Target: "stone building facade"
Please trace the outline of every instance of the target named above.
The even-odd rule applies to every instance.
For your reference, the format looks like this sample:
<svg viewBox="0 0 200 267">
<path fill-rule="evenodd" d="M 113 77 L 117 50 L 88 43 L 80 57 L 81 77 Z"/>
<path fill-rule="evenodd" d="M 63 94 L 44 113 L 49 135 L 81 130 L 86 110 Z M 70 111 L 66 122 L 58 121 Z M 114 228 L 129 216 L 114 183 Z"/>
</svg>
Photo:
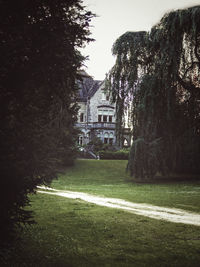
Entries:
<svg viewBox="0 0 200 267">
<path fill-rule="evenodd" d="M 79 107 L 78 120 L 76 126 L 78 128 L 81 130 L 78 141 L 80 145 L 84 145 L 91 141 L 95 137 L 99 137 L 104 144 L 115 144 L 116 139 L 115 132 L 115 104 L 111 102 L 110 96 L 106 93 L 105 88 L 105 81 L 98 81 L 94 80 L 90 77 L 85 74 L 85 76 L 81 82 L 79 82 L 79 94 L 77 99 Z"/>
<path fill-rule="evenodd" d="M 78 85 L 79 89 L 77 100 L 79 107 L 78 120 L 76 126 L 80 131 L 78 143 L 82 145 L 88 144 L 94 137 L 98 137 L 104 144 L 116 145 L 116 104 L 112 102 L 112 99 L 106 91 L 105 86 L 105 81 L 94 80 L 84 72 L 84 77 Z M 124 128 L 124 142 L 123 140 L 125 146 L 130 146 L 131 141 L 130 132 L 130 128 L 126 127 L 128 128 Z"/>
</svg>

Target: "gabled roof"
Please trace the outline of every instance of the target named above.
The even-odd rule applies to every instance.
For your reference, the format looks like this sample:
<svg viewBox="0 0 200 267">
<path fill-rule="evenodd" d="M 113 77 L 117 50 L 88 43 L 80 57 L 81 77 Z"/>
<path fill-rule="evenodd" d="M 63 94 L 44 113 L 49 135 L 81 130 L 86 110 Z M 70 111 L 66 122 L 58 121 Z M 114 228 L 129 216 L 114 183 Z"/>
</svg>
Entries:
<svg viewBox="0 0 200 267">
<path fill-rule="evenodd" d="M 79 89 L 78 94 L 77 101 L 84 102 L 86 102 L 88 98 L 91 98 L 96 92 L 99 88 L 103 82 L 103 81 L 96 80 L 92 80 L 94 79 L 85 72 L 83 71 L 81 72 L 82 80 L 78 81 L 78 85 Z"/>
</svg>

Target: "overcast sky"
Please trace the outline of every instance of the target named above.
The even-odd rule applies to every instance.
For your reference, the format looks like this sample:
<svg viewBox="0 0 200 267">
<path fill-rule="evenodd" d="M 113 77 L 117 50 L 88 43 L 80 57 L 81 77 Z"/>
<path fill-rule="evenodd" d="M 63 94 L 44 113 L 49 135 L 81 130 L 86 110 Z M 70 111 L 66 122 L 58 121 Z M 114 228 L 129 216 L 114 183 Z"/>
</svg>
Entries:
<svg viewBox="0 0 200 267">
<path fill-rule="evenodd" d="M 144 30 L 149 31 L 153 25 L 157 23 L 166 12 L 195 5 L 200 5 L 200 0 L 83 0 L 83 5 L 89 10 L 98 15 L 98 17 L 94 18 L 91 23 L 91 29 L 92 35 L 90 36 L 97 41 L 89 44 L 86 48 L 81 51 L 85 56 L 89 56 L 89 60 L 85 62 L 87 66 L 86 70 L 94 79 L 101 80 L 105 79 L 105 74 L 111 69 L 114 64 L 115 60 L 111 53 L 112 46 L 116 39 L 127 31 L 137 31 Z"/>
</svg>

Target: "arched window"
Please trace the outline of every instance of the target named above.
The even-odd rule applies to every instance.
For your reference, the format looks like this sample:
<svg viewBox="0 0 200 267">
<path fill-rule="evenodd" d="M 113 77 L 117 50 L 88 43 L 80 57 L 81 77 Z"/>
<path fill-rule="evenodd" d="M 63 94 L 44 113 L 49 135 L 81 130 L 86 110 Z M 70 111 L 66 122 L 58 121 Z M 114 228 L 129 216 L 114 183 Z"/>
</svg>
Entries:
<svg viewBox="0 0 200 267">
<path fill-rule="evenodd" d="M 113 143 L 113 137 L 114 137 L 112 132 L 110 132 L 109 137 L 109 144 L 112 145 Z"/>
<path fill-rule="evenodd" d="M 83 137 L 81 136 L 79 136 L 79 145 L 83 145 Z"/>
<path fill-rule="evenodd" d="M 128 145 L 128 141 L 125 137 L 124 140 L 123 144 L 126 148 Z"/>
<path fill-rule="evenodd" d="M 109 135 L 106 131 L 106 133 L 104 133 L 104 144 L 108 144 L 109 140 Z"/>
</svg>

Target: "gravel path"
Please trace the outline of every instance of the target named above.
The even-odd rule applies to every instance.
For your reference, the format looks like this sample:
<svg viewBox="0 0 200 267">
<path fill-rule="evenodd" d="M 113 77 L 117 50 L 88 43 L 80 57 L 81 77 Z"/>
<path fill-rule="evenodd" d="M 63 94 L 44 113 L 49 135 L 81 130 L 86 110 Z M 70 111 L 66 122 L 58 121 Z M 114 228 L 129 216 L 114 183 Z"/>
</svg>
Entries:
<svg viewBox="0 0 200 267">
<path fill-rule="evenodd" d="M 121 199 L 113 198 L 106 198 L 93 195 L 79 192 L 68 191 L 58 190 L 47 187 L 38 187 L 39 190 L 37 192 L 45 194 L 55 195 L 72 199 L 80 199 L 87 202 L 106 207 L 121 209 L 135 214 L 144 216 L 149 217 L 154 219 L 163 220 L 176 223 L 181 223 L 193 225 L 200 226 L 200 214 L 186 211 L 181 209 L 169 208 L 161 207 L 148 204 L 138 203 L 129 202 Z"/>
</svg>

